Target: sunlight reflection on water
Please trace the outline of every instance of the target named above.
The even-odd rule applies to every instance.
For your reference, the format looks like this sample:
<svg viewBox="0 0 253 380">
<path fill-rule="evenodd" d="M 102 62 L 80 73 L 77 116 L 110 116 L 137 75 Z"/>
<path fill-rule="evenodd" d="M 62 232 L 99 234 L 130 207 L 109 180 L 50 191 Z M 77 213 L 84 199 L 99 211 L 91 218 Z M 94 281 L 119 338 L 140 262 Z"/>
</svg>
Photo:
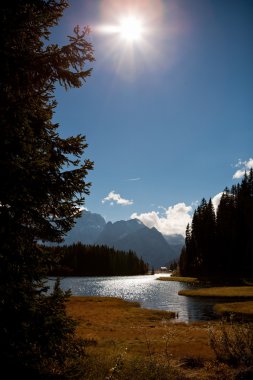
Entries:
<svg viewBox="0 0 253 380">
<path fill-rule="evenodd" d="M 196 321 L 205 321 L 215 318 L 212 308 L 215 301 L 192 298 L 177 295 L 179 290 L 192 288 L 195 285 L 171 281 L 158 281 L 157 278 L 161 276 L 169 276 L 165 274 L 157 274 L 155 275 L 138 276 L 98 277 L 66 277 L 61 280 L 61 287 L 65 290 L 71 289 L 72 295 L 87 296 L 105 296 L 118 297 L 132 301 L 138 301 L 142 307 L 156 309 L 171 311 L 178 313 L 177 321 L 189 322 Z M 52 286 L 53 279 L 48 281 Z"/>
</svg>

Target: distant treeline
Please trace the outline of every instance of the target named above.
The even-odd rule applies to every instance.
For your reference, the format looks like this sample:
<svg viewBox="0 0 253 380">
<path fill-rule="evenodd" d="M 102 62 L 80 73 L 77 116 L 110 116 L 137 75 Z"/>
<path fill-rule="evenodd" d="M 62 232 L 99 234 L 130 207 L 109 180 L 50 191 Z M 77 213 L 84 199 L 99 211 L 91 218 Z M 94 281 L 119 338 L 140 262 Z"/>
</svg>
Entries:
<svg viewBox="0 0 253 380">
<path fill-rule="evenodd" d="M 216 214 L 211 199 L 208 203 L 204 198 L 194 213 L 191 225 L 187 225 L 186 234 L 185 245 L 181 253 L 179 266 L 181 274 L 187 276 L 215 276 L 220 275 L 229 277 L 252 276 L 253 272 L 253 170 L 251 169 L 249 173 L 245 174 L 241 184 L 234 185 L 231 189 L 226 188 L 223 193 Z"/>
<path fill-rule="evenodd" d="M 68 246 L 46 247 L 53 254 L 59 257 L 58 261 L 58 265 L 51 268 L 50 275 L 81 276 L 105 276 L 128 275 L 140 275 L 148 273 L 148 265 L 132 251 L 125 252 L 113 249 L 103 245 L 102 246 L 94 245 L 85 245 L 79 242 Z"/>
</svg>

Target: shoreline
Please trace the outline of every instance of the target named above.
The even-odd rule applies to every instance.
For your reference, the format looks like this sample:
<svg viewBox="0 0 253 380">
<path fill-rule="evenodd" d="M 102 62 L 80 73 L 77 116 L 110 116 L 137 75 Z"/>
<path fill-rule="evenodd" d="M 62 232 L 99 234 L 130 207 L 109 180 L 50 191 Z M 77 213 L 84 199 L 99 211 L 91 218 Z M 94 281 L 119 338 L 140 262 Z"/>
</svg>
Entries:
<svg viewBox="0 0 253 380">
<path fill-rule="evenodd" d="M 187 290 L 181 290 L 177 293 L 180 295 L 192 297 L 203 297 L 210 298 L 208 297 L 219 298 L 227 298 L 229 299 L 234 298 L 253 299 L 253 286 L 222 286 L 220 287 L 211 287 L 195 289 Z"/>
</svg>

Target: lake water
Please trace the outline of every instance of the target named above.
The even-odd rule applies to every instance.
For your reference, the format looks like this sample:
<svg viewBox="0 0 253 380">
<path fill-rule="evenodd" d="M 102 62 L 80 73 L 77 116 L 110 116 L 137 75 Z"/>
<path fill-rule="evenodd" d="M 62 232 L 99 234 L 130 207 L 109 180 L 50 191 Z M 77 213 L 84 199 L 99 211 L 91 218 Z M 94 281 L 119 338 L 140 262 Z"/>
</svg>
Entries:
<svg viewBox="0 0 253 380">
<path fill-rule="evenodd" d="M 61 279 L 61 287 L 65 290 L 71 289 L 72 295 L 83 296 L 106 296 L 119 297 L 127 300 L 140 302 L 141 307 L 154 309 L 158 309 L 176 312 L 178 316 L 176 320 L 182 322 L 205 321 L 211 320 L 217 317 L 213 311 L 213 305 L 217 303 L 217 299 L 207 299 L 179 296 L 177 291 L 185 289 L 191 289 L 197 285 L 171 281 L 160 281 L 156 279 L 161 276 L 168 276 L 165 274 L 155 274 L 157 275 L 133 276 L 103 277 L 68 277 Z M 52 285 L 55 279 L 51 279 L 48 284 Z"/>
</svg>

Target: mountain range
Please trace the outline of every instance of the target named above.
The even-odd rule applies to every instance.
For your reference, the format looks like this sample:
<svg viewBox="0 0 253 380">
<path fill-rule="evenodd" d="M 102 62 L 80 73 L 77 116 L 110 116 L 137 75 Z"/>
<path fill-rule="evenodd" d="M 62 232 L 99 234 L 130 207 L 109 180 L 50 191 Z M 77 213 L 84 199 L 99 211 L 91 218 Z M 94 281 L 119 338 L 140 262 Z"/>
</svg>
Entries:
<svg viewBox="0 0 253 380">
<path fill-rule="evenodd" d="M 85 244 L 89 244 L 106 245 L 122 251 L 135 251 L 138 256 L 143 258 L 145 262 L 149 263 L 150 267 L 158 268 L 162 266 L 166 266 L 171 262 L 178 259 L 184 242 L 184 237 L 181 235 L 172 235 L 164 236 L 155 228 L 148 228 L 140 221 L 136 219 L 118 221 L 113 223 L 111 222 L 106 223 L 105 219 L 99 214 L 90 212 L 85 210 L 72 229 L 67 235 L 63 244 L 72 244 L 78 242 Z"/>
</svg>

